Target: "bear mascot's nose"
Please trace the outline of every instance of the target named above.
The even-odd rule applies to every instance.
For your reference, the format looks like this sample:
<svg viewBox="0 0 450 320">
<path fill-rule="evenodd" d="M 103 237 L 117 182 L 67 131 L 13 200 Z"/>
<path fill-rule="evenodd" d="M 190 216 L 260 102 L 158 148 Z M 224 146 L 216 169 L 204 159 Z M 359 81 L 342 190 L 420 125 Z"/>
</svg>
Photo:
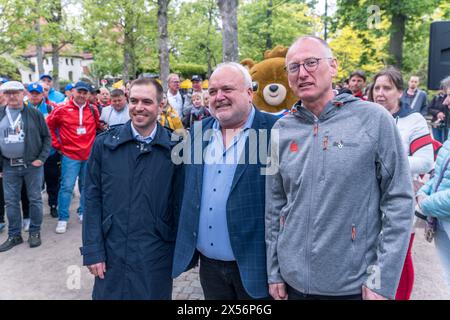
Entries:
<svg viewBox="0 0 450 320">
<path fill-rule="evenodd" d="M 276 92 L 278 89 L 278 85 L 270 85 L 269 90 L 272 92 Z"/>
</svg>

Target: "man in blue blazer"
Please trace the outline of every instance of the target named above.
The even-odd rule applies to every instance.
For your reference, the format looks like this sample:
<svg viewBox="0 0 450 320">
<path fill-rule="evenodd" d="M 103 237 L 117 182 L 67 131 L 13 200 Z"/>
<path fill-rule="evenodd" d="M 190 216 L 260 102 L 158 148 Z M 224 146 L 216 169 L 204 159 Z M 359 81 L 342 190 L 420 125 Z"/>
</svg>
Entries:
<svg viewBox="0 0 450 320">
<path fill-rule="evenodd" d="M 265 185 L 265 175 L 264 171 L 271 129 L 277 118 L 271 115 L 258 111 L 252 104 L 252 81 L 247 69 L 236 63 L 223 63 L 218 66 L 211 76 L 209 83 L 210 109 L 212 116 L 200 122 L 196 122 L 191 130 L 184 156 L 185 162 L 185 185 L 178 230 L 172 276 L 176 277 L 185 271 L 196 266 L 200 257 L 200 280 L 206 299 L 259 299 L 268 297 L 264 227 Z M 195 150 L 200 145 L 202 150 Z"/>
</svg>

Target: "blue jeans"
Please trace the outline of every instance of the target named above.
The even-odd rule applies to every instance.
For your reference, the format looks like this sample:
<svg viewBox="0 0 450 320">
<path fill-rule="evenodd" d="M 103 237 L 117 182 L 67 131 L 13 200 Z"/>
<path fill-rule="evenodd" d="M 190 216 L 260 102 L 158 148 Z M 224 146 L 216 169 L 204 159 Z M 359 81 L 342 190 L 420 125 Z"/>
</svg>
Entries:
<svg viewBox="0 0 450 320">
<path fill-rule="evenodd" d="M 87 161 L 73 160 L 63 154 L 61 162 L 61 182 L 60 189 L 58 195 L 58 212 L 60 221 L 68 221 L 70 216 L 69 214 L 69 210 L 72 198 L 72 195 L 77 178 L 79 178 L 78 180 L 80 195 L 80 206 L 78 214 L 82 215 L 84 207 L 84 179 Z"/>
<path fill-rule="evenodd" d="M 20 166 L 11 167 L 9 161 L 4 159 L 3 162 L 3 185 L 6 210 L 9 223 L 9 236 L 14 236 L 21 235 L 22 223 L 22 219 L 20 207 L 22 184 L 26 184 L 27 193 L 29 201 L 30 225 L 29 233 L 35 233 L 40 232 L 43 216 L 43 206 L 41 190 L 43 179 L 43 166 L 39 167 L 29 166 L 28 167 Z"/>
<path fill-rule="evenodd" d="M 442 266 L 444 270 L 444 274 L 449 294 L 450 292 L 450 222 L 444 221 L 438 219 L 437 229 L 435 236 L 435 243 Z"/>
</svg>

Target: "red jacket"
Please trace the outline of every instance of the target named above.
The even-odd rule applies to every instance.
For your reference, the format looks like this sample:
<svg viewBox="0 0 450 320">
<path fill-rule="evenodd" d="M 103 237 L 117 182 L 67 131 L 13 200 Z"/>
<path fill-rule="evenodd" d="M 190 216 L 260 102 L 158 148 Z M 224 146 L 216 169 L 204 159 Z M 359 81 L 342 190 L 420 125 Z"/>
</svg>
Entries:
<svg viewBox="0 0 450 320">
<path fill-rule="evenodd" d="M 88 159 L 90 152 L 96 136 L 96 130 L 99 126 L 99 114 L 96 107 L 90 108 L 87 102 L 83 108 L 82 115 L 82 125 L 80 126 L 80 108 L 73 103 L 73 98 L 65 104 L 53 110 L 53 111 L 47 119 L 47 123 L 52 137 L 52 145 L 55 149 L 60 151 L 66 156 L 74 160 L 79 160 L 83 161 Z M 78 133 L 85 132 L 83 135 Z M 80 130 L 80 127 L 84 129 Z"/>
</svg>

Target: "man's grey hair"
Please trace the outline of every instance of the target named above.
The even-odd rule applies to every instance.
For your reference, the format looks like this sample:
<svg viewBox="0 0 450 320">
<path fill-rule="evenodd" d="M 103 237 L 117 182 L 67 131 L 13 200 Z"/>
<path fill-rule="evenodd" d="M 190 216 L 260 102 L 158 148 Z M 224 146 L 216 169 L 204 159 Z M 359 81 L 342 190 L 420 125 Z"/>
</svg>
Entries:
<svg viewBox="0 0 450 320">
<path fill-rule="evenodd" d="M 214 73 L 224 68 L 231 68 L 235 70 L 240 72 L 243 75 L 244 79 L 244 83 L 246 88 L 252 88 L 252 79 L 247 69 L 242 65 L 238 63 L 234 62 L 224 62 L 216 66 L 213 73 Z"/>
<path fill-rule="evenodd" d="M 317 41 L 321 43 L 325 50 L 326 59 L 327 58 L 334 58 L 332 51 L 327 42 L 321 38 L 316 36 L 310 35 L 305 35 L 307 36 L 302 36 L 298 38 L 293 42 L 288 51 L 287 54 L 289 54 L 289 52 L 293 46 L 297 44 L 297 43 L 306 39 L 312 39 Z"/>
<path fill-rule="evenodd" d="M 167 82 L 169 83 L 171 79 L 175 77 L 179 77 L 178 74 L 174 73 L 172 73 L 168 75 Z"/>
<path fill-rule="evenodd" d="M 443 90 L 447 90 L 450 89 L 450 75 L 448 76 L 441 81 L 441 87 Z"/>
</svg>

